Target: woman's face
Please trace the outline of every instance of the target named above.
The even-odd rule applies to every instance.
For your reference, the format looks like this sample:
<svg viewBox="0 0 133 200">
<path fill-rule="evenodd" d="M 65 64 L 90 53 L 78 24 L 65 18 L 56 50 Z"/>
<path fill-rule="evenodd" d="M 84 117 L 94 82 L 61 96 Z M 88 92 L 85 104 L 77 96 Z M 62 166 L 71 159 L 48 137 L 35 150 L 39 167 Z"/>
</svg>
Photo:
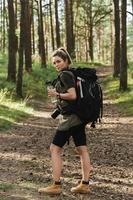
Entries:
<svg viewBox="0 0 133 200">
<path fill-rule="evenodd" d="M 68 67 L 68 63 L 67 58 L 65 62 L 61 57 L 57 56 L 54 56 L 53 59 L 53 63 L 57 71 L 60 71 Z"/>
</svg>

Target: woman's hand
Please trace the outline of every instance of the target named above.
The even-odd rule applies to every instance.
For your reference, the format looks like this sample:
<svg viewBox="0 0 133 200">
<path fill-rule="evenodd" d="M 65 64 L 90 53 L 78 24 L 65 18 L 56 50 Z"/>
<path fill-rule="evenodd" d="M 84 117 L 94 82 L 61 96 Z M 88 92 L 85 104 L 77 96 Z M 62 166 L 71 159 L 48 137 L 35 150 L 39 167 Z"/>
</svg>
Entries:
<svg viewBox="0 0 133 200">
<path fill-rule="evenodd" d="M 55 97 L 59 94 L 56 92 L 56 89 L 48 89 L 48 96 L 51 97 Z"/>
</svg>

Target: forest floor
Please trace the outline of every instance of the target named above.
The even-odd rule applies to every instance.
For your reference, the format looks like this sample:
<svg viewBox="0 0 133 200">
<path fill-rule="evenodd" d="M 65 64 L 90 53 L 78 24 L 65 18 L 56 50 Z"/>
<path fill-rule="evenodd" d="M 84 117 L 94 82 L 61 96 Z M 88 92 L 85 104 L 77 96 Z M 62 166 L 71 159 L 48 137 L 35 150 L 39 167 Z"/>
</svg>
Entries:
<svg viewBox="0 0 133 200">
<path fill-rule="evenodd" d="M 93 167 L 93 171 L 91 174 L 91 192 L 85 195 L 79 194 L 71 194 L 70 190 L 81 178 L 79 156 L 77 155 L 72 141 L 70 139 L 70 146 L 66 145 L 62 156 L 64 161 L 64 166 L 62 174 L 63 190 L 62 194 L 58 196 L 41 195 L 37 193 L 38 188 L 46 186 L 51 183 L 52 176 L 51 175 L 52 172 L 50 155 L 49 150 L 49 146 L 58 123 L 58 119 L 54 120 L 50 118 L 51 110 L 42 102 L 35 101 L 36 109 L 33 116 L 23 122 L 15 124 L 9 131 L 0 132 L 0 200 L 113 200 L 129 200 L 133 199 L 133 117 L 128 117 L 119 112 L 117 106 L 112 103 L 112 101 L 105 96 L 104 99 L 104 116 L 102 122 L 94 129 L 87 126 L 86 130 L 88 146 Z M 105 71 L 100 72 L 103 79 L 109 72 L 105 70 Z"/>
</svg>

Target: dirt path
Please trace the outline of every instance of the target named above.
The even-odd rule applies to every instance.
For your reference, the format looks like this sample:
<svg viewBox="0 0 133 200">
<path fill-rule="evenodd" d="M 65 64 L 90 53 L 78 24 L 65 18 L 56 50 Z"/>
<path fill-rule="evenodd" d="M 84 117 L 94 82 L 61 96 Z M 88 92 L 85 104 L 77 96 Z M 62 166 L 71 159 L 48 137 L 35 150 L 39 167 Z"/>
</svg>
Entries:
<svg viewBox="0 0 133 200">
<path fill-rule="evenodd" d="M 84 195 L 75 195 L 71 194 L 70 189 L 73 186 L 81 179 L 79 158 L 75 151 L 72 141 L 70 141 L 70 146 L 65 145 L 63 156 L 64 160 L 63 179 L 62 177 L 63 185 L 63 193 L 59 196 L 51 196 L 39 195 L 37 191 L 39 187 L 45 186 L 51 182 L 51 173 L 52 171 L 49 150 L 49 146 L 56 127 L 59 121 L 50 119 L 50 112 L 43 103 L 39 102 L 39 106 L 33 117 L 29 118 L 27 121 L 14 125 L 11 130 L 4 132 L 0 132 L 0 200 L 71 200 L 75 199 L 82 200 L 129 200 L 133 199 L 133 131 L 133 117 L 131 118 L 123 116 L 118 112 L 116 105 L 113 105 L 111 100 L 104 98 L 104 116 L 102 124 L 98 124 L 96 129 L 91 129 L 87 125 L 87 139 L 92 163 L 94 170 L 91 176 L 91 178 L 94 184 L 92 187 L 90 194 Z M 103 72 L 102 76 L 104 76 L 106 71 Z"/>
</svg>

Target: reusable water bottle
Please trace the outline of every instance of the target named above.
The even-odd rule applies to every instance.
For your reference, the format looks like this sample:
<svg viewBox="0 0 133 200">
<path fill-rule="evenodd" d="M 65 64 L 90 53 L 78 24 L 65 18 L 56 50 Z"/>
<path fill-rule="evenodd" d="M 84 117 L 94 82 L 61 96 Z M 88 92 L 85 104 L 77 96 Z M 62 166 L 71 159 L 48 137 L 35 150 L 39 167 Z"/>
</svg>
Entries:
<svg viewBox="0 0 133 200">
<path fill-rule="evenodd" d="M 57 102 L 57 98 L 55 97 L 49 97 L 50 102 L 53 104 L 55 104 Z M 53 89 L 55 88 L 50 84 L 47 84 L 47 91 Z"/>
</svg>

